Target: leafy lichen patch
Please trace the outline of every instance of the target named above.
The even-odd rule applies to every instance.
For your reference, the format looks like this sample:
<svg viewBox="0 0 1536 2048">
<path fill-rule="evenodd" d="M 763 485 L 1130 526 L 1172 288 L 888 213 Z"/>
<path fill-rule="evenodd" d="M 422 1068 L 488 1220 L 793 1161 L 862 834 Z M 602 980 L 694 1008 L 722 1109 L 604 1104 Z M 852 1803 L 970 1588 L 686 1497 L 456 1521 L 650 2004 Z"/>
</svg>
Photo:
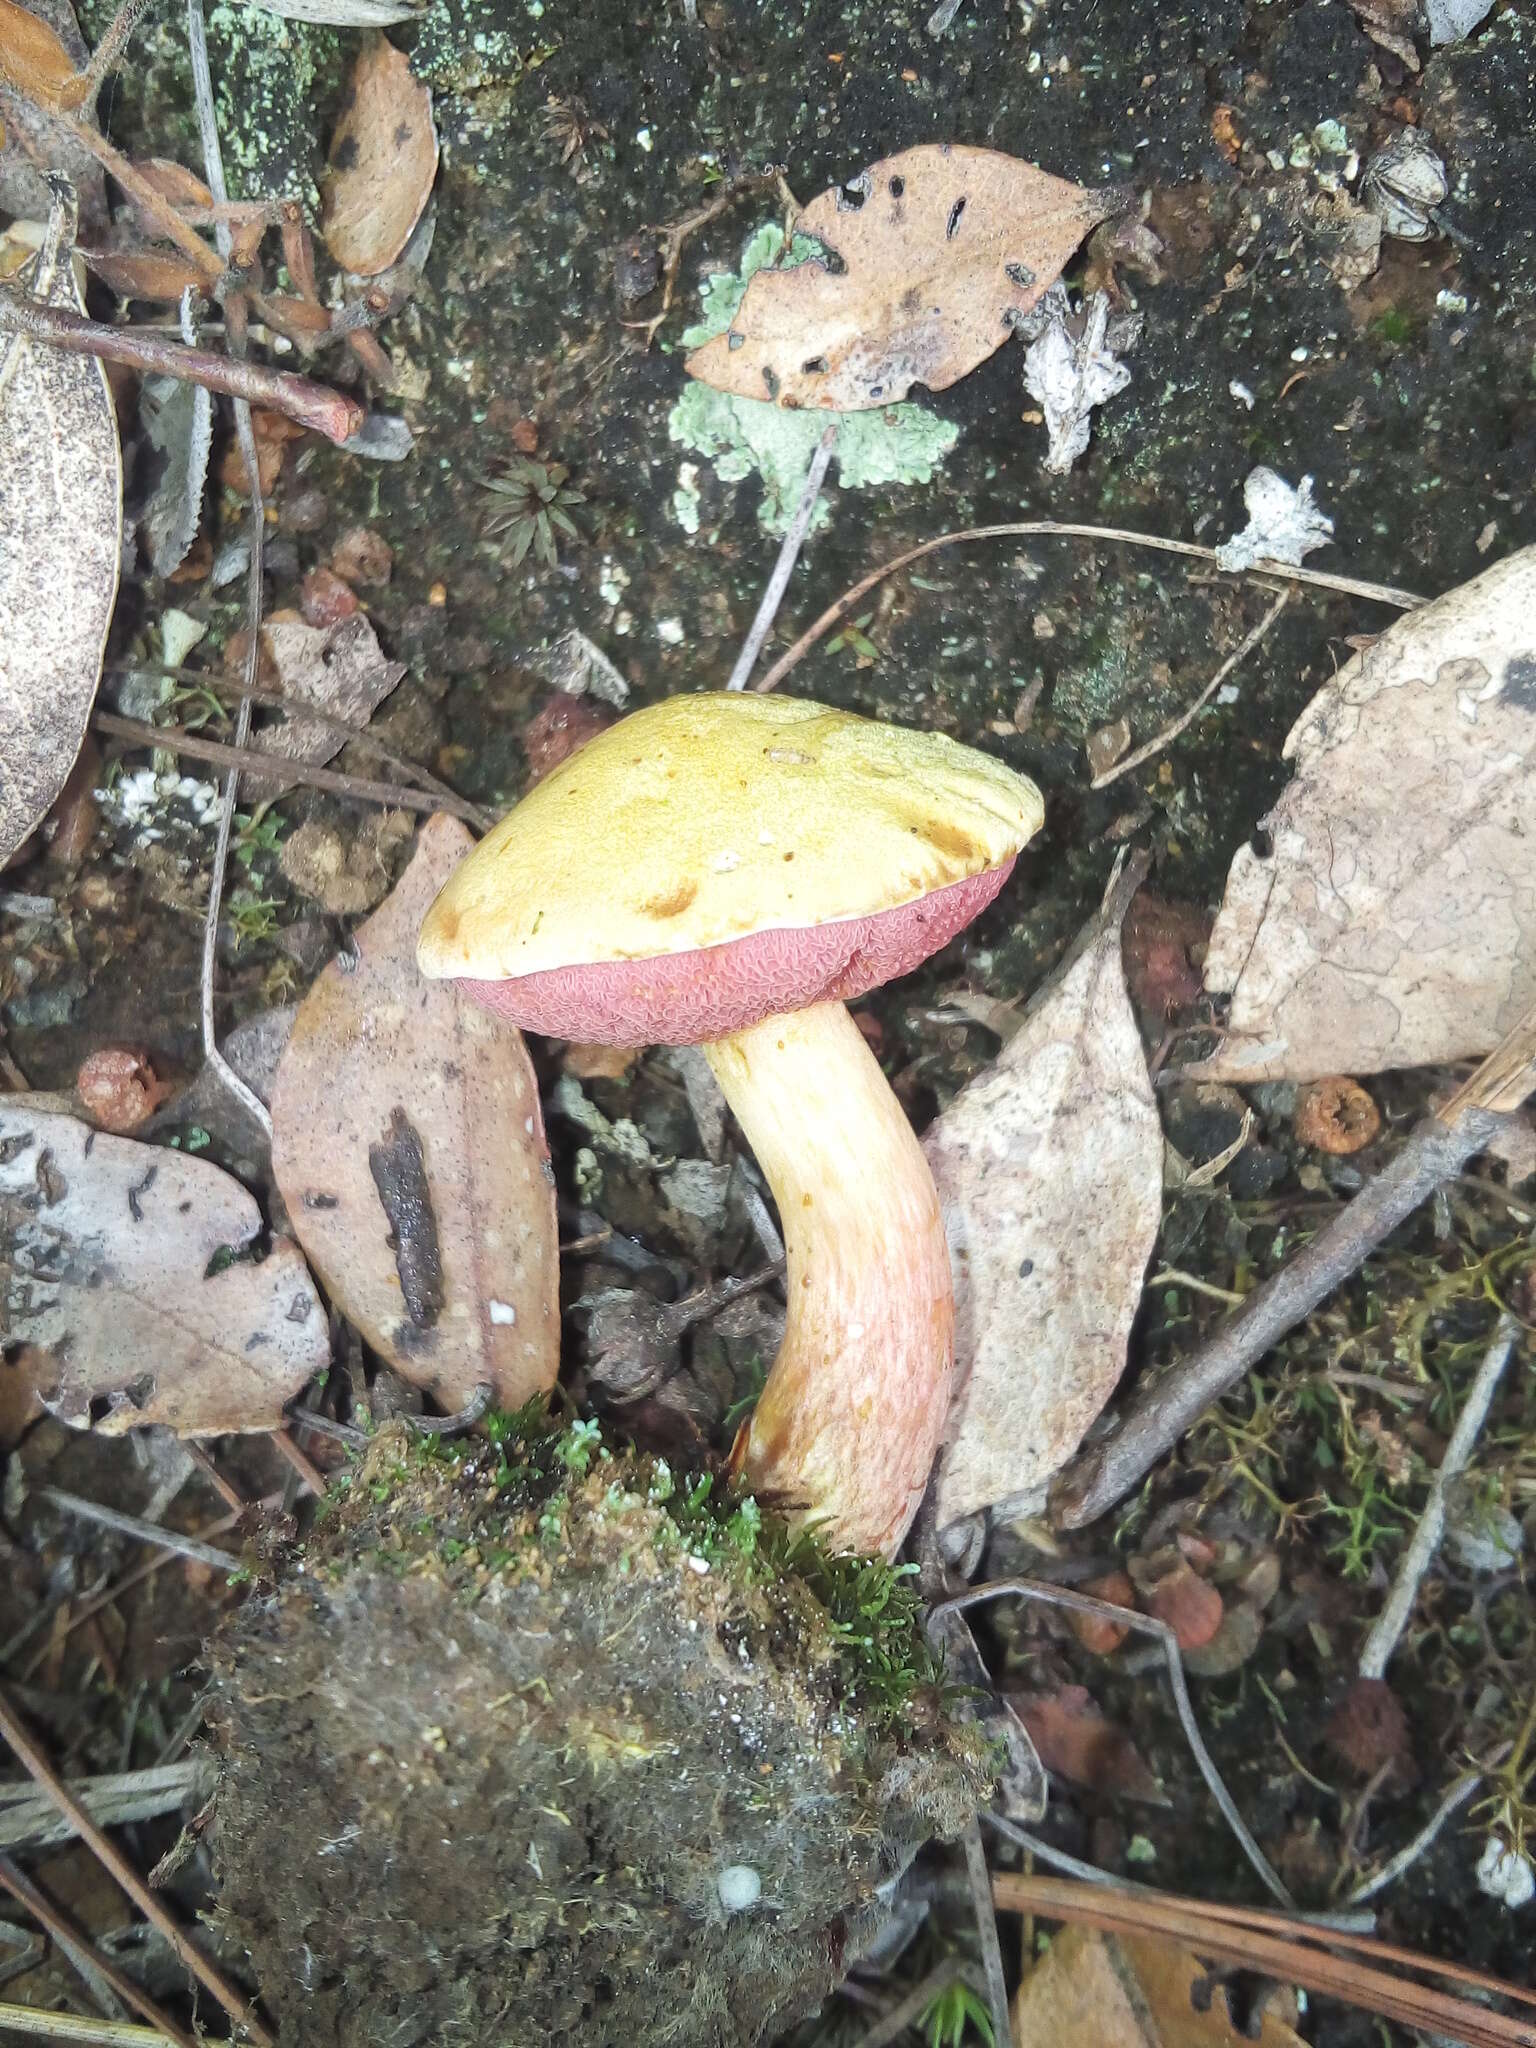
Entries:
<svg viewBox="0 0 1536 2048">
<path fill-rule="evenodd" d="M 813 453 L 830 420 L 838 424 L 837 473 L 842 487 L 853 488 L 892 483 L 927 483 L 958 439 L 959 428 L 923 407 L 908 403 L 853 413 L 795 410 L 728 394 L 691 379 L 668 416 L 671 439 L 709 458 L 722 482 L 738 481 L 756 473 L 764 485 L 757 518 L 768 533 L 782 533 L 794 512 Z M 701 319 L 680 337 L 682 347 L 695 348 L 728 328 L 754 273 L 768 265 L 796 266 L 819 254 L 819 244 L 796 235 L 786 252 L 782 228 L 767 222 L 748 239 L 737 272 L 710 274 L 701 293 Z M 813 516 L 812 529 L 826 525 L 829 515 L 825 493 Z M 696 505 L 673 508 L 687 531 L 687 514 L 697 518 Z"/>
</svg>

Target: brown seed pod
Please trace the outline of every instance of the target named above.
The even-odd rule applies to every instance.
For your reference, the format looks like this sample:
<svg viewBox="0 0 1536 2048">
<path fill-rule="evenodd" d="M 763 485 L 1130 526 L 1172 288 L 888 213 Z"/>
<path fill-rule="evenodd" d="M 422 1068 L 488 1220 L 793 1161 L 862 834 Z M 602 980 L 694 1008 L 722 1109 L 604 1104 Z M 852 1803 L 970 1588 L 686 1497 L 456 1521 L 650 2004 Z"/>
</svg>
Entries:
<svg viewBox="0 0 1536 2048">
<path fill-rule="evenodd" d="M 1292 1128 L 1299 1143 L 1335 1155 L 1349 1155 L 1362 1149 L 1376 1137 L 1381 1127 L 1381 1114 L 1372 1098 L 1356 1081 L 1339 1075 L 1314 1082 L 1301 1091 Z"/>
<path fill-rule="evenodd" d="M 89 1055 L 78 1070 L 76 1085 L 83 1107 L 99 1128 L 114 1134 L 130 1133 L 144 1124 L 170 1091 L 156 1076 L 147 1054 L 136 1048 L 106 1048 Z"/>
</svg>

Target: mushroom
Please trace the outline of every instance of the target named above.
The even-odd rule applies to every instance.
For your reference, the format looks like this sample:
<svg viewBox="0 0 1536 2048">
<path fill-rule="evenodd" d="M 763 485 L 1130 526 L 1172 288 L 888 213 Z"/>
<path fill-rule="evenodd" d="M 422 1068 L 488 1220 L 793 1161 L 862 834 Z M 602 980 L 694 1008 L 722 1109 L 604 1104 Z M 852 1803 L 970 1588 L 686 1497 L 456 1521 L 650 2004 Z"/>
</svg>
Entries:
<svg viewBox="0 0 1536 2048">
<path fill-rule="evenodd" d="M 991 903 L 1044 813 L 1035 785 L 998 762 L 943 736 L 892 727 L 800 699 L 725 693 L 679 696 L 620 720 L 541 781 L 462 862 L 434 902 L 419 936 L 418 963 L 521 1027 L 552 1036 L 617 1045 L 700 1043 L 779 1204 L 787 1251 L 786 1336 L 738 1453 L 748 1484 L 788 1504 L 836 1548 L 893 1553 L 921 1499 L 948 1411 L 955 1325 L 949 1259 L 937 1194 L 917 1137 L 843 1002 L 917 966 Z"/>
</svg>

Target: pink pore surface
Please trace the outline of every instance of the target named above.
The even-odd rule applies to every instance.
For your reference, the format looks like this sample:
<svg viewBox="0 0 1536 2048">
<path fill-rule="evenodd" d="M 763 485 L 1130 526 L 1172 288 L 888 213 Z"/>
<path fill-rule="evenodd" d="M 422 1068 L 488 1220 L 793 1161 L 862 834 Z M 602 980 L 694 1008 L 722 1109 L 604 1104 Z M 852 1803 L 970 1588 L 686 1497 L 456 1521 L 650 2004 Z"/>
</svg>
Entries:
<svg viewBox="0 0 1536 2048">
<path fill-rule="evenodd" d="M 896 909 L 819 926 L 770 930 L 690 952 L 553 969 L 495 982 L 464 978 L 456 985 L 492 1012 L 524 1029 L 552 1037 L 619 1046 L 696 1043 L 724 1037 L 773 1014 L 801 1009 L 822 1001 L 847 1001 L 904 974 L 945 945 L 995 899 L 1012 870 L 1012 862 L 945 887 Z"/>
</svg>

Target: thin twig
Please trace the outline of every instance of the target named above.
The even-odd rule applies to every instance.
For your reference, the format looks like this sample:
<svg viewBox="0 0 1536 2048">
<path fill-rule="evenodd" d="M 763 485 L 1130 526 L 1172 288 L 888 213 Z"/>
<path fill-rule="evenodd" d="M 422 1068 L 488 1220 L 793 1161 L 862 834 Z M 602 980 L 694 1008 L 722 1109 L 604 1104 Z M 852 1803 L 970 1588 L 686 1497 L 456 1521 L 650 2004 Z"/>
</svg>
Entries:
<svg viewBox="0 0 1536 2048">
<path fill-rule="evenodd" d="M 1447 1488 L 1467 1466 L 1500 1381 L 1514 1349 L 1522 1325 L 1507 1309 L 1499 1315 L 1491 1342 L 1480 1365 L 1434 1477 L 1414 1534 L 1403 1556 L 1386 1603 L 1362 1647 L 1358 1669 L 1363 1678 L 1381 1680 L 1412 1613 L 1424 1576 L 1439 1549 L 1445 1527 Z"/>
<path fill-rule="evenodd" d="M 252 781 L 305 786 L 372 804 L 427 813 L 443 810 L 483 828 L 484 813 L 466 800 L 404 785 L 380 783 L 277 756 L 258 748 L 212 741 L 175 726 L 163 727 L 107 711 L 92 713 L 92 724 L 103 734 L 231 769 L 233 775 L 242 774 Z"/>
<path fill-rule="evenodd" d="M 977 1820 L 973 1818 L 962 1836 L 962 1842 L 975 1915 L 995 2043 L 1006 2043 L 1010 2037 L 1011 2021 L 1003 1962 L 991 1889 L 990 1874 Z"/>
<path fill-rule="evenodd" d="M 147 1560 L 120 1579 L 105 1587 L 71 1610 L 66 1633 L 81 1625 L 164 1568 L 169 1560 L 169 1554 L 162 1552 Z M 231 1513 L 204 1526 L 197 1534 L 203 1538 L 227 1533 L 237 1527 L 242 1519 L 242 1514 Z M 23 1678 L 29 1677 L 37 1662 L 36 1657 L 23 1673 Z"/>
<path fill-rule="evenodd" d="M 982 1809 L 980 1819 L 1017 1846 L 1058 1871 L 1086 1883 L 1143 1894 L 1150 1897 L 1160 1896 L 1157 1888 L 1143 1885 L 1075 1858 L 1032 1831 L 992 1809 Z M 1368 1911 L 1323 1911 L 1283 1916 L 1288 1923 L 1292 1917 L 1308 1926 L 1332 1932 L 1371 1933 L 1376 1925 L 1376 1915 Z"/>
<path fill-rule="evenodd" d="M 416 761 L 386 746 L 369 729 L 279 690 L 249 689 L 218 675 L 185 666 L 124 663 L 108 664 L 112 673 L 155 679 L 164 676 L 223 698 L 237 699 L 246 694 L 254 706 L 279 710 L 295 718 L 322 725 L 345 736 L 347 741 L 374 755 L 399 776 L 440 797 L 440 805 L 484 833 L 495 823 L 495 814 L 460 797 L 452 787 Z"/>
<path fill-rule="evenodd" d="M 167 2044 L 175 2044 L 175 2048 L 197 2048 L 189 2037 L 179 2032 L 167 2033 L 162 2027 L 76 2015 L 10 2002 L 0 2002 L 0 2030 L 35 2037 L 93 2044 L 107 2044 L 107 2048 L 117 2048 L 117 2044 L 144 2044 L 144 2048 L 167 2048 Z"/>
<path fill-rule="evenodd" d="M 269 1432 L 274 1446 L 300 1480 L 317 1499 L 323 1498 L 328 1489 L 325 1476 L 304 1453 L 283 1428 Z"/>
<path fill-rule="evenodd" d="M 7 1697 L 0 1691 L 0 1734 L 36 1781 L 73 1822 L 80 1837 L 148 1921 L 162 1934 L 188 1969 L 220 2003 L 237 2027 L 243 2027 L 260 2048 L 277 2048 L 271 2032 L 250 2011 L 247 1999 L 188 1937 L 116 1847 L 66 1789 L 14 1711 Z"/>
<path fill-rule="evenodd" d="M 0 332 L 17 334 L 69 353 L 87 355 L 147 372 L 172 376 L 283 414 L 339 445 L 358 429 L 366 414 L 353 398 L 301 375 L 184 344 L 164 336 L 96 322 L 66 307 L 39 303 L 14 290 L 0 288 Z"/>
<path fill-rule="evenodd" d="M 308 1410 L 296 1405 L 284 1411 L 289 1431 L 305 1432 L 341 1443 L 351 1448 L 365 1448 L 372 1440 L 372 1432 L 355 1425 L 342 1422 L 317 1410 Z"/>
<path fill-rule="evenodd" d="M 984 1583 L 934 1605 L 926 1620 L 930 1631 L 947 1616 L 1002 1597 L 1019 1597 L 1085 1614 L 1152 1637 L 1162 1645 L 1177 1713 L 1190 1751 L 1224 1819 L 1266 1888 L 1287 1910 L 1294 1910 L 1294 1902 L 1241 1816 L 1204 1743 L 1190 1698 L 1175 1634 L 1163 1621 L 1050 1583 L 1020 1578 L 1005 1578 Z"/>
<path fill-rule="evenodd" d="M 999 1872 L 993 1879 L 994 1895 L 1002 1911 L 1033 1911 L 1054 1919 L 1078 1921 L 1111 1933 L 1176 1941 L 1202 1957 L 1252 1969 L 1394 2020 L 1480 2048 L 1536 2048 L 1536 2025 L 1490 2009 L 1482 2002 L 1492 1995 L 1529 2005 L 1536 2002 L 1522 1987 L 1365 1937 L 1314 1933 L 1299 1922 L 1285 1921 L 1273 1932 L 1274 1915 L 1233 1917 L 1231 1909 L 1211 1908 L 1165 1895 L 1151 1897 L 1053 1878 Z M 1409 1967 L 1475 1986 L 1476 1997 L 1461 1998 L 1405 1976 Z M 1334 1946 L 1352 1951 L 1346 1957 L 1329 1953 Z"/>
<path fill-rule="evenodd" d="M 200 1023 L 205 1063 L 227 1091 L 243 1107 L 270 1140 L 274 1129 L 267 1107 L 224 1058 L 217 1041 L 214 1013 L 218 928 L 239 780 L 239 768 L 231 768 L 223 787 L 205 918 L 200 973 Z M 248 478 L 250 539 L 247 578 L 247 643 L 244 679 L 248 689 L 238 705 L 233 739 L 235 750 L 245 750 L 252 722 L 249 689 L 256 686 L 259 665 L 265 513 L 258 455 L 248 400 L 237 395 L 232 400 L 237 439 Z M 202 0 L 186 0 L 189 59 L 206 181 L 215 205 L 224 206 L 228 200 L 208 57 Z M 247 311 L 243 297 L 231 292 L 224 303 L 229 354 L 238 359 L 246 353 Z M 221 261 L 227 266 L 233 246 L 230 226 L 221 219 L 214 228 Z"/>
<path fill-rule="evenodd" d="M 200 1804 L 212 1789 L 218 1772 L 211 1760 L 72 1779 L 68 1787 L 101 1827 L 111 1827 L 158 1817 L 192 1802 Z M 44 1793 L 24 1779 L 0 1787 L 0 1854 L 55 1847 L 73 1840 L 73 1829 Z"/>
<path fill-rule="evenodd" d="M 773 689 L 821 638 L 858 606 L 863 597 L 883 580 L 932 553 L 951 545 L 995 538 L 1069 537 L 1112 542 L 1143 547 L 1215 564 L 1215 549 L 1139 531 L 1084 524 L 1040 520 L 997 524 L 955 531 L 924 541 L 871 571 L 821 614 L 753 687 L 762 693 Z M 1239 574 L 1282 579 L 1411 610 L 1429 601 L 1396 588 L 1297 566 L 1263 562 Z"/>
<path fill-rule="evenodd" d="M 176 209 L 122 152 L 118 151 L 92 123 L 62 109 L 43 109 L 50 119 L 58 122 L 79 146 L 91 154 L 164 235 L 190 259 L 204 280 L 205 294 L 216 301 L 223 296 L 228 279 L 226 264 L 179 215 Z"/>
<path fill-rule="evenodd" d="M 79 76 L 84 92 L 80 105 L 91 107 L 101 84 L 121 58 L 150 0 L 124 0 L 93 52 L 87 65 Z"/>
<path fill-rule="evenodd" d="M 1265 1353 L 1345 1280 L 1440 1184 L 1484 1148 L 1501 1121 L 1497 1115 L 1474 1108 L 1449 1128 L 1437 1115 L 1423 1119 L 1387 1165 L 1289 1263 L 1252 1291 L 1202 1348 L 1131 1399 L 1114 1434 L 1070 1463 L 1052 1487 L 1051 1515 L 1056 1527 L 1077 1528 L 1092 1522 L 1127 1495 L 1212 1404 L 1224 1396 Z"/>
<path fill-rule="evenodd" d="M 194 1440 L 186 1440 L 182 1447 L 189 1459 L 218 1494 L 232 1513 L 239 1515 L 245 1511 L 247 1503 L 239 1492 L 219 1471 L 209 1454 Z"/>
<path fill-rule="evenodd" d="M 1153 758 L 1180 736 L 1195 719 L 1217 689 L 1266 636 L 1294 593 L 1288 586 L 1279 594 L 1259 622 L 1223 662 L 1192 704 L 1152 739 L 1091 779 L 1090 787 L 1098 791 Z"/>
<path fill-rule="evenodd" d="M 239 1568 L 239 1559 L 191 1536 L 118 1511 L 52 1486 L 34 1488 L 35 1498 L 48 1501 L 70 1515 L 222 1571 L 229 1572 Z"/>
<path fill-rule="evenodd" d="M 826 427 L 815 449 L 794 517 L 784 536 L 776 563 L 726 686 L 728 691 L 743 691 L 779 609 L 808 532 L 838 437 L 836 420 Z"/>
<path fill-rule="evenodd" d="M 177 2025 L 165 2014 L 154 1999 L 111 1959 L 102 1954 L 70 1920 L 7 1855 L 0 1855 L 0 1884 L 38 1921 L 66 1954 L 82 1950 L 91 1970 L 101 1977 L 124 2005 L 140 2014 L 161 2037 L 175 2044 L 175 2048 L 200 2048 L 194 2037 Z"/>
<path fill-rule="evenodd" d="M 1351 1904 L 1363 1904 L 1393 1883 L 1417 1862 L 1433 1844 L 1447 1822 L 1483 1783 L 1483 1773 L 1475 1772 L 1451 1785 L 1424 1827 L 1376 1873 L 1356 1887 L 1349 1896 Z"/>
</svg>

